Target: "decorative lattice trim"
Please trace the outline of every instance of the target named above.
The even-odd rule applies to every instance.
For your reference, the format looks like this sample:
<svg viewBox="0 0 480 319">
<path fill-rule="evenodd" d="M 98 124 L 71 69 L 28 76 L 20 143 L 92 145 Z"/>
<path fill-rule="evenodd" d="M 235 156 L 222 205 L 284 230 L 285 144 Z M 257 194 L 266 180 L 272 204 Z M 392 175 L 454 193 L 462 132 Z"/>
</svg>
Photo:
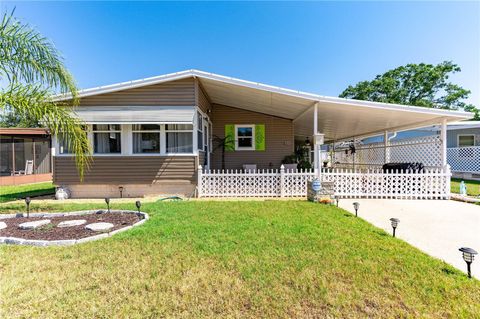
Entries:
<svg viewBox="0 0 480 319">
<path fill-rule="evenodd" d="M 383 142 L 372 143 L 356 146 L 356 154 L 344 153 L 349 148 L 336 148 L 334 154 L 334 160 L 335 166 L 348 166 L 353 167 L 353 165 L 368 166 L 376 165 L 380 166 L 387 162 L 397 163 L 414 162 L 422 163 L 427 167 L 436 167 L 441 166 L 442 161 L 441 154 L 442 143 L 439 135 L 409 138 L 391 142 L 386 148 Z"/>
</svg>

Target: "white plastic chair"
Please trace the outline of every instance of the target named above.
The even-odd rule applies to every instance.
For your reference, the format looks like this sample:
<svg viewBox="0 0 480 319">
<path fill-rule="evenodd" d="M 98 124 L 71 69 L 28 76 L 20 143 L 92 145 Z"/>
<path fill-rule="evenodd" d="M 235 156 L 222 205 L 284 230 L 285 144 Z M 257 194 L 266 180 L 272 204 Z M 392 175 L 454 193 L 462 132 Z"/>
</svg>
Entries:
<svg viewBox="0 0 480 319">
<path fill-rule="evenodd" d="M 243 167 L 244 172 L 247 173 L 255 173 L 257 169 L 257 165 L 255 164 L 244 164 Z"/>
<path fill-rule="evenodd" d="M 25 168 L 26 169 L 22 170 L 15 171 L 13 175 L 29 175 L 33 174 L 33 160 L 27 160 L 25 164 Z"/>
</svg>

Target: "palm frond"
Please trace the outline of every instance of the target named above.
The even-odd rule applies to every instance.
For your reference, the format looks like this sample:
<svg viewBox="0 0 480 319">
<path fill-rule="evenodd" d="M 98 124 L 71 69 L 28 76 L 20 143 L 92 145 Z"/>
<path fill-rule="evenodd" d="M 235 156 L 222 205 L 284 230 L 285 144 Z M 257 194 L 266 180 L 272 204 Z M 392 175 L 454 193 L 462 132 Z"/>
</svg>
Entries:
<svg viewBox="0 0 480 319">
<path fill-rule="evenodd" d="M 12 13 L 5 13 L 0 23 L 0 77 L 6 77 L 10 83 L 37 83 L 41 84 L 46 88 L 54 88 L 60 90 L 61 93 L 71 93 L 74 98 L 72 104 L 77 104 L 77 90 L 75 82 L 72 76 L 65 67 L 63 60 L 58 51 L 50 41 L 28 25 L 21 22 L 14 18 Z"/>
<path fill-rule="evenodd" d="M 18 115 L 34 119 L 40 122 L 50 130 L 51 134 L 64 136 L 71 150 L 75 155 L 76 166 L 80 177 L 82 180 L 86 169 L 88 169 L 91 161 L 91 155 L 92 151 L 87 136 L 84 123 L 74 116 L 71 106 L 51 101 L 51 92 L 40 85 L 24 84 L 15 83 L 10 85 L 7 89 L 0 91 L 0 109 L 8 108 Z"/>
</svg>

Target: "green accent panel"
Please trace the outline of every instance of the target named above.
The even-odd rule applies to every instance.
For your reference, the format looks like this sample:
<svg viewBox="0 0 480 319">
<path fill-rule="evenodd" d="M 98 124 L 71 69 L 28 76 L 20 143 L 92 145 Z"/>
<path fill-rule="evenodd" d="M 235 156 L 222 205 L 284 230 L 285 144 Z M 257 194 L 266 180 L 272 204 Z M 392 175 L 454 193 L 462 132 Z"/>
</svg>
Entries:
<svg viewBox="0 0 480 319">
<path fill-rule="evenodd" d="M 225 125 L 225 151 L 232 152 L 230 151 L 235 151 L 235 126 L 232 124 L 229 124 Z"/>
<path fill-rule="evenodd" d="M 266 148 L 265 141 L 266 138 L 265 133 L 265 125 L 263 124 L 259 124 L 255 125 L 255 150 L 258 151 L 265 151 L 265 146 Z"/>
</svg>

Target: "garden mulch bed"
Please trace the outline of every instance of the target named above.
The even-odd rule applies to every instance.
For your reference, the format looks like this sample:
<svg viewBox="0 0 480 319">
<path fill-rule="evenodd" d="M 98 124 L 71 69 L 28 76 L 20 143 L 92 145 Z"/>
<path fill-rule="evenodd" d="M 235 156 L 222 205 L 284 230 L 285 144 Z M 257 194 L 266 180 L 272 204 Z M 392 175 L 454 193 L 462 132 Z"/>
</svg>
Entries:
<svg viewBox="0 0 480 319">
<path fill-rule="evenodd" d="M 112 231 L 133 225 L 142 219 L 135 214 L 131 213 L 104 212 L 106 213 L 95 214 L 76 215 L 56 217 L 20 217 L 1 219 L 8 227 L 0 230 L 0 237 L 13 237 L 34 240 L 62 240 L 79 239 L 96 235 L 103 233 L 87 230 L 85 226 L 92 223 L 106 222 L 115 225 L 108 231 Z M 22 230 L 17 226 L 22 223 L 34 221 L 46 219 L 51 220 L 51 224 L 32 230 Z M 88 221 L 83 225 L 68 227 L 56 227 L 60 222 L 70 220 L 78 220 L 81 219 Z"/>
</svg>

